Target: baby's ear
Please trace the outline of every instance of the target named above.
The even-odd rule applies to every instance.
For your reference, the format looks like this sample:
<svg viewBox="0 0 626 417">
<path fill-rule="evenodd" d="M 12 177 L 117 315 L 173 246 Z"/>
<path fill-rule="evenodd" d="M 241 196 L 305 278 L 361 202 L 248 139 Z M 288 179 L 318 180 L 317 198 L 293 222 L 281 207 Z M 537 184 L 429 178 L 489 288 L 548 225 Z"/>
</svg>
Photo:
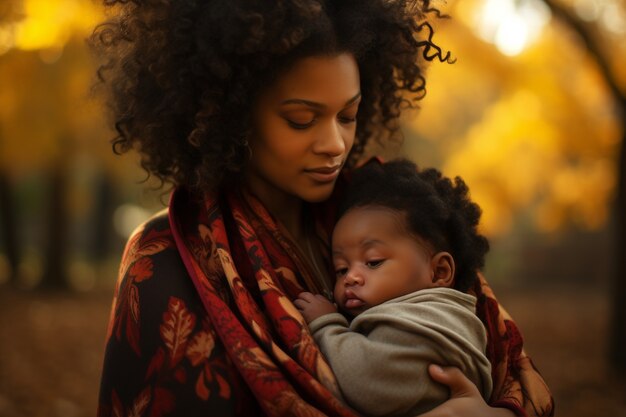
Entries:
<svg viewBox="0 0 626 417">
<path fill-rule="evenodd" d="M 431 265 L 433 274 L 432 281 L 433 287 L 453 287 L 454 283 L 455 267 L 454 260 L 451 254 L 447 252 L 438 252 L 431 258 Z"/>
</svg>

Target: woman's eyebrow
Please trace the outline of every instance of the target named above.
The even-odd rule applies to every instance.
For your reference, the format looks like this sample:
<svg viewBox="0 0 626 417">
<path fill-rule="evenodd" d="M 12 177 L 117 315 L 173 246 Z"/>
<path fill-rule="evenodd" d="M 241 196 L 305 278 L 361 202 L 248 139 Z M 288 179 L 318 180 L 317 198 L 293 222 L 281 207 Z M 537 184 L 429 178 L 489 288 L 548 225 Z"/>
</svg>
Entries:
<svg viewBox="0 0 626 417">
<path fill-rule="evenodd" d="M 327 109 L 327 106 L 323 104 L 308 100 L 302 99 L 288 99 L 281 102 L 280 105 L 294 104 L 298 104 L 303 105 L 321 110 Z M 347 107 L 354 103 L 361 98 L 361 92 L 360 92 L 346 102 L 345 107 Z"/>
<path fill-rule="evenodd" d="M 345 108 L 351 105 L 361 98 L 361 92 L 359 91 L 356 95 L 346 102 Z"/>
<path fill-rule="evenodd" d="M 310 107 L 322 110 L 326 108 L 326 106 L 320 103 L 315 102 L 303 99 L 287 99 L 289 100 L 285 100 L 280 103 L 281 105 L 296 104 L 304 105 Z"/>
</svg>

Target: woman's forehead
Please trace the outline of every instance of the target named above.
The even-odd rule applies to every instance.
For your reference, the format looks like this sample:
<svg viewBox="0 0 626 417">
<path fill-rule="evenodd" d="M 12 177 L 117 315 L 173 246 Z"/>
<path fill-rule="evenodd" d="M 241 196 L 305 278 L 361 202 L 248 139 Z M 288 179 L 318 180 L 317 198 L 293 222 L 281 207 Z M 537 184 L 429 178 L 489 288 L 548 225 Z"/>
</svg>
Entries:
<svg viewBox="0 0 626 417">
<path fill-rule="evenodd" d="M 267 97 L 278 103 L 299 100 L 322 104 L 326 106 L 337 105 L 344 105 L 358 95 L 360 91 L 360 82 L 358 66 L 354 57 L 350 54 L 346 53 L 333 56 L 315 56 L 302 58 L 294 63 L 288 70 L 281 74 L 267 90 Z"/>
</svg>

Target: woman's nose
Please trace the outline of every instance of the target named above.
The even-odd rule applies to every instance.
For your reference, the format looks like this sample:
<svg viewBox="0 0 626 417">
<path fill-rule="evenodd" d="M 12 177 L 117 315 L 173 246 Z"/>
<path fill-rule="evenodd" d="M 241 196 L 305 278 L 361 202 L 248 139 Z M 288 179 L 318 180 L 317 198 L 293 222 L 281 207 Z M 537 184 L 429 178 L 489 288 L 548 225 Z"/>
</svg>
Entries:
<svg viewBox="0 0 626 417">
<path fill-rule="evenodd" d="M 335 158 L 345 154 L 347 146 L 347 142 L 343 135 L 348 133 L 342 131 L 341 125 L 335 121 L 329 123 L 328 128 L 321 132 L 319 137 L 315 144 L 314 151 L 319 154 L 325 154 Z"/>
</svg>

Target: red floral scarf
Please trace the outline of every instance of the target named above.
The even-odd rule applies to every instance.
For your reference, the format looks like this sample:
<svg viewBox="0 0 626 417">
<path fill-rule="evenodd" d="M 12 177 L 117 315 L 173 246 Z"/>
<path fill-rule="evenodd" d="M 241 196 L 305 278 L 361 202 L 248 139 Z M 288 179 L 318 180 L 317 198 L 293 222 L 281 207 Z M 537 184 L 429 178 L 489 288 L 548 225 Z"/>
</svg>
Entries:
<svg viewBox="0 0 626 417">
<path fill-rule="evenodd" d="M 304 320 L 291 302 L 300 292 L 305 291 L 304 282 L 315 282 L 298 258 L 293 244 L 287 240 L 265 208 L 254 197 L 232 194 L 224 197 L 228 208 L 228 219 L 220 206 L 219 199 L 206 198 L 204 209 L 195 221 L 197 228 L 183 228 L 179 222 L 186 217 L 178 211 L 186 206 L 182 190 L 178 190 L 173 196 L 170 208 L 170 222 L 177 247 L 194 284 L 213 323 L 216 333 L 226 348 L 229 356 L 267 415 L 274 416 L 292 415 L 313 416 L 319 415 L 356 416 L 354 412 L 338 400 L 338 386 L 331 370 L 315 343 Z M 234 251 L 231 244 L 235 239 L 244 245 L 238 251 Z"/>
<path fill-rule="evenodd" d="M 140 227 L 129 240 L 122 261 L 108 328 L 98 411 L 98 417 L 121 416 L 280 416 L 352 416 L 356 413 L 340 402 L 334 376 L 314 342 L 302 318 L 291 302 L 302 289 L 323 292 L 295 246 L 256 199 L 235 190 L 220 196 L 200 198 L 180 188 L 172 197 L 168 217 L 160 213 Z M 487 355 L 493 366 L 494 390 L 490 404 L 509 408 L 521 416 L 553 416 L 553 403 L 549 390 L 523 350 L 522 338 L 515 324 L 497 302 L 483 278 L 473 291 L 478 298 L 477 313 L 489 331 Z M 312 210 L 309 217 L 322 245 L 327 247 L 333 220 L 332 197 L 329 203 Z"/>
<path fill-rule="evenodd" d="M 170 209 L 170 221 L 178 249 L 209 314 L 219 337 L 227 348 L 229 356 L 268 415 L 286 415 L 295 411 L 295 415 L 354 415 L 353 411 L 335 399 L 338 388 L 332 372 L 313 340 L 303 319 L 290 301 L 314 281 L 298 257 L 297 251 L 259 201 L 248 195 L 229 194 L 225 199 L 230 221 L 229 227 L 218 199 L 207 199 L 201 217 L 195 221 L 196 229 L 188 228 L 186 234 L 178 224 L 184 216 L 179 211 L 185 200 L 180 191 L 173 197 Z M 553 401 L 547 386 L 522 348 L 523 340 L 517 326 L 498 303 L 483 276 L 472 292 L 478 297 L 477 313 L 488 328 L 488 356 L 493 366 L 494 389 L 491 404 L 510 408 L 520 415 L 548 416 L 553 414 Z M 230 242 L 240 238 L 246 251 L 233 252 Z M 246 277 L 239 268 L 246 263 L 245 270 L 251 275 Z M 328 232 L 320 223 L 318 230 L 328 236 Z"/>
<path fill-rule="evenodd" d="M 202 198 L 179 188 L 171 197 L 169 219 L 159 214 L 139 228 L 129 240 L 122 261 L 109 324 L 100 393 L 99 417 L 120 416 L 285 416 L 353 416 L 357 414 L 338 399 L 338 388 L 332 372 L 313 340 L 303 319 L 291 302 L 302 290 L 322 291 L 299 251 L 257 199 L 237 191 Z M 483 277 L 473 291 L 478 300 L 477 313 L 489 331 L 487 355 L 492 364 L 494 385 L 491 405 L 509 408 L 521 416 L 553 416 L 553 402 L 549 390 L 523 350 L 523 340 L 515 324 L 498 303 Z M 333 198 L 325 205 L 312 208 L 310 222 L 314 225 L 321 244 L 327 247 L 333 222 Z"/>
</svg>

